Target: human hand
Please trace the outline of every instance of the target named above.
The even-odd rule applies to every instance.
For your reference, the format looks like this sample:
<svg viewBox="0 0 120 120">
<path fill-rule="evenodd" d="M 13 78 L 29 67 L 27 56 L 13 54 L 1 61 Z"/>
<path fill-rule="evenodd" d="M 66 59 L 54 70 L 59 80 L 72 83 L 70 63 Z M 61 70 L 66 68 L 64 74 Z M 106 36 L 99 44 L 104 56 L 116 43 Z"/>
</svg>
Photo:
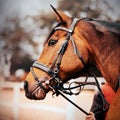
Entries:
<svg viewBox="0 0 120 120">
<path fill-rule="evenodd" d="M 90 112 L 89 115 L 87 115 L 85 120 L 96 120 L 93 112 Z"/>
</svg>

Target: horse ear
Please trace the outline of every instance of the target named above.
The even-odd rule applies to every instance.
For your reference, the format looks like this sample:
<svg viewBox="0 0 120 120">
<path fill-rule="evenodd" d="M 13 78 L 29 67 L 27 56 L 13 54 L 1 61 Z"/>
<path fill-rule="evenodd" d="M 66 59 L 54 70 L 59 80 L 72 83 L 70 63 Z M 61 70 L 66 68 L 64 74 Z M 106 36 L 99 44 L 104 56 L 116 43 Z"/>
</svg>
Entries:
<svg viewBox="0 0 120 120">
<path fill-rule="evenodd" d="M 69 23 L 67 22 L 71 21 L 71 17 L 70 17 L 63 12 L 62 11 L 58 11 L 51 5 L 50 5 L 56 14 L 58 22 L 59 21 Z"/>
<path fill-rule="evenodd" d="M 66 23 L 70 21 L 71 21 L 71 17 L 64 13 L 65 12 L 59 11 L 58 12 L 62 19 L 62 22 L 66 22 Z M 59 17 L 57 15 L 57 20 L 60 21 L 61 21 Z"/>
</svg>

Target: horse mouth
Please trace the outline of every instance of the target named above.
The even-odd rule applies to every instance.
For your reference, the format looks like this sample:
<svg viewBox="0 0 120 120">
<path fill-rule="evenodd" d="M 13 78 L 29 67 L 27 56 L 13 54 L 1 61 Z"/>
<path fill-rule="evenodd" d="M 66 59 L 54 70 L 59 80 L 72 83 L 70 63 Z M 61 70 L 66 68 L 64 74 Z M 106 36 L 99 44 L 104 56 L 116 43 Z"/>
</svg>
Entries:
<svg viewBox="0 0 120 120">
<path fill-rule="evenodd" d="M 43 89 L 38 85 L 37 84 L 34 88 L 28 91 L 26 91 L 26 94 L 25 94 L 27 98 L 37 100 L 43 100 L 46 96 L 46 91 Z"/>
</svg>

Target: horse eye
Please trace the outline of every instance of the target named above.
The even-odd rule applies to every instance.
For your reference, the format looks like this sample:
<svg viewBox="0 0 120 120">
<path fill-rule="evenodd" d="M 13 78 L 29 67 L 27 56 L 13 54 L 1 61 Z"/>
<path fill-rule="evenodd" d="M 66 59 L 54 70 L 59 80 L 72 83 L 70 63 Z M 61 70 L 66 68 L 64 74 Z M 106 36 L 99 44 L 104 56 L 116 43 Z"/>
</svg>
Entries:
<svg viewBox="0 0 120 120">
<path fill-rule="evenodd" d="M 48 46 L 52 46 L 57 43 L 57 40 L 52 39 L 48 42 Z"/>
</svg>

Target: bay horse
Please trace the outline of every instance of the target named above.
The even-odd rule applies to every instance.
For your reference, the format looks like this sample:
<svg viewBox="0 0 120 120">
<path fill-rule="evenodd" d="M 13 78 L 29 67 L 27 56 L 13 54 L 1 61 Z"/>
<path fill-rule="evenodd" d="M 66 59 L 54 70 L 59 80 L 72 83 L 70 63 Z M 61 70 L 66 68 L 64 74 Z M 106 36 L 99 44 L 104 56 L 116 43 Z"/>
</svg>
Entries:
<svg viewBox="0 0 120 120">
<path fill-rule="evenodd" d="M 34 62 L 24 84 L 25 93 L 26 97 L 30 99 L 41 100 L 45 98 L 47 93 L 51 90 L 54 90 L 54 87 L 62 84 L 73 78 L 76 78 L 83 74 L 88 68 L 89 64 L 95 64 L 105 79 L 111 86 L 116 93 L 116 95 L 112 103 L 108 112 L 106 120 L 120 120 L 120 116 L 119 112 L 120 108 L 120 79 L 119 81 L 120 73 L 120 24 L 116 23 L 112 23 L 104 21 L 91 19 L 92 18 L 81 18 L 83 19 L 69 17 L 69 16 L 60 11 L 55 11 L 57 15 L 58 24 L 55 26 L 49 35 L 45 43 L 44 44 L 44 48 L 42 53 L 38 59 L 38 60 Z"/>
</svg>

